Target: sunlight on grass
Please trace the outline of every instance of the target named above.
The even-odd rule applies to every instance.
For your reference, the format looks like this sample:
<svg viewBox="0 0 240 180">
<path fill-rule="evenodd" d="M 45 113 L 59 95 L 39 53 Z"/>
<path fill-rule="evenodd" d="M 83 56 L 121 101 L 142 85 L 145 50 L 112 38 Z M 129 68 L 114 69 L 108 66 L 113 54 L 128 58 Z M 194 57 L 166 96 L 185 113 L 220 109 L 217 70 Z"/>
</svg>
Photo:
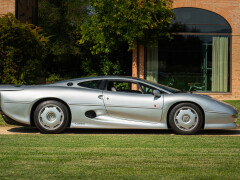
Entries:
<svg viewBox="0 0 240 180">
<path fill-rule="evenodd" d="M 1 115 L 0 116 L 0 126 L 6 126 L 7 125 L 3 119 Z"/>
<path fill-rule="evenodd" d="M 27 135 L 0 135 L 0 179 L 98 179 L 180 179 L 239 179 L 240 175 L 239 167 L 240 157 L 240 136 L 192 136 L 166 135 L 158 134 L 154 135 L 150 134 L 75 134 L 70 135 L 62 134 L 57 135 L 29 134 Z M 225 101 L 228 103 L 240 109 L 240 101 Z M 6 126 L 5 122 L 0 117 L 0 125 Z"/>
<path fill-rule="evenodd" d="M 73 135 L 43 135 L 0 135 L 0 169 L 0 179 L 4 179 L 8 178 L 15 179 L 19 178 L 24 179 L 239 179 L 240 175 L 239 167 L 240 157 L 240 137 L 204 136 L 177 136 L 149 135 L 131 134 L 125 135 L 113 134 Z"/>
</svg>

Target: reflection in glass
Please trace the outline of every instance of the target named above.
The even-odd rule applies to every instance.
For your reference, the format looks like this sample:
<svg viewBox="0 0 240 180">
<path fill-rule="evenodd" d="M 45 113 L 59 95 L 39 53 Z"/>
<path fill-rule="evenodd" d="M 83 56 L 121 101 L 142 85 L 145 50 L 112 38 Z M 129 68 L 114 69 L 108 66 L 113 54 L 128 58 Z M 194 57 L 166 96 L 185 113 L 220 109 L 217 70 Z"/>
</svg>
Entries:
<svg viewBox="0 0 240 180">
<path fill-rule="evenodd" d="M 147 74 L 147 80 L 155 82 L 158 82 L 158 47 L 153 47 L 151 48 L 147 48 L 147 65 L 148 69 Z"/>
<path fill-rule="evenodd" d="M 228 90 L 228 38 L 226 37 L 213 37 L 212 60 L 212 91 L 221 92 L 227 92 Z"/>
<path fill-rule="evenodd" d="M 228 22 L 219 15 L 210 11 L 205 10 L 196 8 L 178 8 L 173 10 L 176 15 L 176 19 L 173 19 L 171 23 L 172 31 L 175 32 L 184 32 L 213 33 L 231 33 L 231 28 Z"/>
<path fill-rule="evenodd" d="M 146 77 L 146 79 L 179 89 L 186 91 L 202 91 L 225 92 L 229 91 L 229 38 L 228 36 L 194 35 L 175 35 L 171 41 L 165 40 L 158 41 L 158 49 L 154 48 L 147 48 Z"/>
<path fill-rule="evenodd" d="M 192 8 L 179 8 L 174 10 L 177 16 L 176 20 L 173 20 L 171 27 L 174 33 L 172 40 L 166 39 L 162 39 L 158 41 L 158 47 L 146 47 L 146 57 L 145 72 L 146 79 L 179 89 L 186 91 L 218 92 L 230 92 L 229 69 L 229 63 L 230 51 L 229 44 L 231 37 L 231 28 L 226 20 L 217 14 L 202 9 Z"/>
</svg>

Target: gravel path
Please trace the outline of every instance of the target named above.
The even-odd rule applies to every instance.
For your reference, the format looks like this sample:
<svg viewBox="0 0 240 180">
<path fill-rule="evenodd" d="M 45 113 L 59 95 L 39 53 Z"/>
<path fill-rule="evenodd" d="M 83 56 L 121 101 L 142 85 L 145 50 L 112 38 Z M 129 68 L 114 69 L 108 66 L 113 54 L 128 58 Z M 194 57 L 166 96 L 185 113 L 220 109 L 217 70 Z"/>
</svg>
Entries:
<svg viewBox="0 0 240 180">
<path fill-rule="evenodd" d="M 107 134 L 126 135 L 136 134 L 153 135 L 176 135 L 170 130 L 124 130 L 104 129 L 67 129 L 62 133 L 65 134 L 99 134 L 99 135 L 103 134 Z M 9 134 L 7 135 L 22 134 L 40 134 L 40 133 L 37 128 L 31 127 L 11 126 L 0 126 L 0 135 L 4 135 Z M 207 136 L 240 136 L 240 129 L 234 129 L 230 130 L 208 130 L 202 131 L 196 135 Z"/>
</svg>

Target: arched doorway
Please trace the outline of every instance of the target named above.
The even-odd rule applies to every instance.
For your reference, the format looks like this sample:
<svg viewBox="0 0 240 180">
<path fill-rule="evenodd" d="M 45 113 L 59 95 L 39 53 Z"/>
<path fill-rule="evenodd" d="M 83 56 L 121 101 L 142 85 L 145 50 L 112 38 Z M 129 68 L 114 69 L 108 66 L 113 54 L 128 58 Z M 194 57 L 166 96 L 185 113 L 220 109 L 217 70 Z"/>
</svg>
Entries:
<svg viewBox="0 0 240 180">
<path fill-rule="evenodd" d="M 174 11 L 176 15 L 176 19 L 172 21 L 171 25 L 172 39 L 162 39 L 158 41 L 158 47 L 146 48 L 145 75 L 146 79 L 187 91 L 216 92 L 230 92 L 230 67 L 231 35 L 232 31 L 228 22 L 221 16 L 213 12 L 207 10 L 196 8 L 176 8 Z"/>
</svg>

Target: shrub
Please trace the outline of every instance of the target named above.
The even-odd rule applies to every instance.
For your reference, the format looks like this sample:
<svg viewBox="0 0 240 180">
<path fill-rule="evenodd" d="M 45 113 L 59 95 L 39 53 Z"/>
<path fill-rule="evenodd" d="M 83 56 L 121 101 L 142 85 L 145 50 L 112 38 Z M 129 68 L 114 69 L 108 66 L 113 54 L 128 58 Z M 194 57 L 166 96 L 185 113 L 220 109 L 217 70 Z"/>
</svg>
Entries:
<svg viewBox="0 0 240 180">
<path fill-rule="evenodd" d="M 37 76 L 41 75 L 42 73 L 41 63 L 44 57 L 47 52 L 47 45 L 50 37 L 47 37 L 42 33 L 40 28 L 31 24 L 25 24 L 16 19 L 13 14 L 9 13 L 8 14 L 0 18 L 0 83 L 9 84 L 34 84 Z"/>
<path fill-rule="evenodd" d="M 46 77 L 46 82 L 49 83 L 50 83 L 63 80 L 64 79 L 59 76 L 61 75 L 55 74 L 51 74 L 47 79 Z"/>
</svg>

